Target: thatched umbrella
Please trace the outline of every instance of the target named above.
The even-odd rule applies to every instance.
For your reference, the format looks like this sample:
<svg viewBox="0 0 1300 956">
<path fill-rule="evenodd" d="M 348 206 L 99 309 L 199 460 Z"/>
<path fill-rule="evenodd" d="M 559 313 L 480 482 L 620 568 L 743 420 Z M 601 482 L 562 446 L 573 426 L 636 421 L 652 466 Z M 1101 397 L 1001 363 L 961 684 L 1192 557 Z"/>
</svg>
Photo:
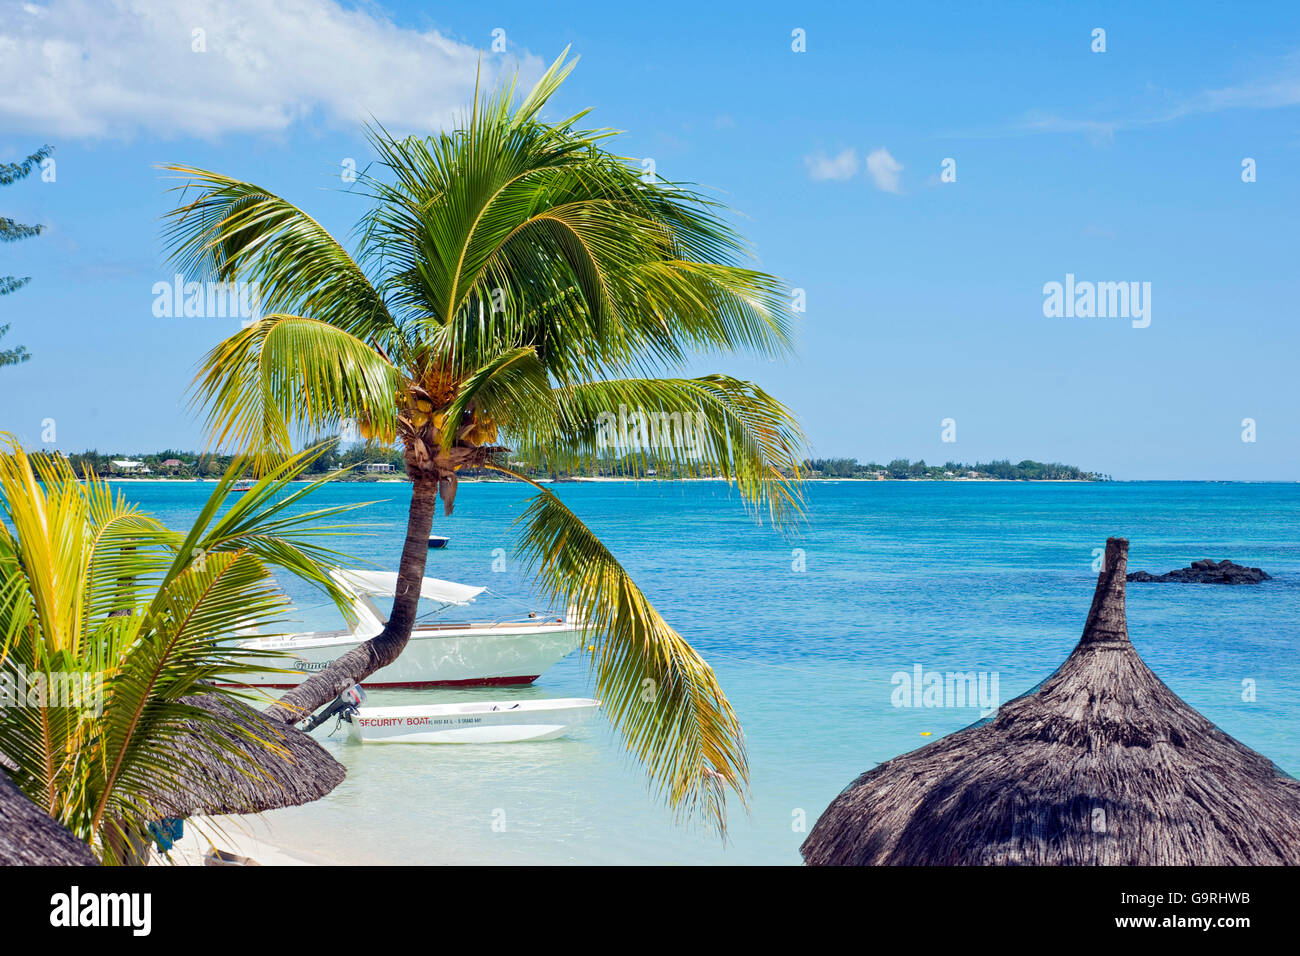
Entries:
<svg viewBox="0 0 1300 956">
<path fill-rule="evenodd" d="M 166 790 L 153 795 L 152 804 L 162 815 L 172 817 L 252 813 L 311 802 L 331 792 L 345 777 L 345 769 L 308 735 L 292 727 L 268 720 L 254 708 L 233 699 L 205 695 L 184 700 L 218 714 L 227 728 L 221 731 L 234 750 L 213 752 L 201 742 L 196 729 L 192 739 L 182 737 L 168 747 L 185 753 L 184 772 L 178 773 Z"/>
<path fill-rule="evenodd" d="M 10 780 L 4 770 L 0 769 L 0 866 L 29 865 L 51 866 L 94 865 L 98 863 L 88 846 L 37 806 Z"/>
<path fill-rule="evenodd" d="M 176 771 L 165 788 L 150 795 L 151 807 L 162 817 L 253 813 L 310 802 L 328 794 L 345 778 L 345 769 L 308 735 L 290 726 L 267 720 L 259 711 L 236 700 L 207 695 L 184 698 L 184 702 L 216 713 L 225 727 L 220 731 L 233 748 L 214 750 L 196 727 L 158 746 L 173 755 Z M 0 865 L 26 863 L 53 865 L 96 862 L 87 846 L 34 805 L 9 780 L 2 767 L 15 767 L 5 755 L 0 753 Z M 123 857 L 140 863 L 147 859 L 147 838 L 131 836 L 130 845 L 117 847 Z"/>
<path fill-rule="evenodd" d="M 1272 762 L 1221 731 L 1167 688 L 1142 661 L 1128 638 L 1124 598 L 1127 540 L 1111 538 L 1082 638 L 1066 662 L 1035 690 L 1002 706 L 995 717 L 885 763 L 862 775 L 831 803 L 800 849 L 808 864 L 976 865 L 981 864 L 1079 865 L 1145 865 L 1300 864 L 1300 782 L 1282 773 Z"/>
</svg>

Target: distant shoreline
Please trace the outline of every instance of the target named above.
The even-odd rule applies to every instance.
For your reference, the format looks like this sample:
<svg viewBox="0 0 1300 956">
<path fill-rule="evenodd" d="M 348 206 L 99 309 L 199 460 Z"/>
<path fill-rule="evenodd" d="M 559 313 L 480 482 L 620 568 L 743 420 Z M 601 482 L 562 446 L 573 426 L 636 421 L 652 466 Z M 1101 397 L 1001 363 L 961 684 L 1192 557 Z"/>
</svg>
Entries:
<svg viewBox="0 0 1300 956">
<path fill-rule="evenodd" d="M 1008 479 L 988 477 L 916 478 L 831 478 L 804 476 L 801 480 L 805 482 L 828 483 L 986 483 L 1105 483 L 1097 479 Z M 670 483 L 693 482 L 726 482 L 722 477 L 663 478 L 656 476 L 626 477 L 574 476 L 562 479 L 536 478 L 531 480 L 546 484 L 666 482 Z M 142 477 L 109 475 L 96 477 L 110 483 L 137 484 L 214 484 L 218 479 L 199 480 L 183 477 Z M 410 479 L 404 476 L 390 477 L 367 477 L 359 476 L 338 480 L 338 484 L 410 484 Z M 515 483 L 517 479 L 472 477 L 460 479 L 461 483 Z M 319 480 L 319 476 L 315 478 L 297 478 L 292 483 L 309 483 Z"/>
<path fill-rule="evenodd" d="M 803 481 L 1009 481 L 1096 482 L 1112 480 L 1107 474 L 1057 462 L 999 459 L 966 463 L 949 460 L 940 465 L 900 458 L 885 463 L 860 461 L 855 458 L 806 458 L 775 471 L 788 477 L 791 469 L 797 468 Z M 232 468 L 247 468 L 236 455 L 168 450 L 120 457 L 90 450 L 80 453 L 50 452 L 62 456 L 78 475 L 95 474 L 111 480 L 192 481 L 217 480 Z M 712 460 L 658 461 L 630 453 L 572 462 L 572 468 L 556 471 L 540 463 L 511 463 L 524 479 L 543 481 L 674 481 L 719 480 Z M 301 478 L 315 481 L 337 471 L 339 481 L 381 482 L 406 480 L 404 456 L 393 448 L 352 447 L 319 451 Z M 476 467 L 460 480 L 506 480 L 489 468 Z M 685 477 L 710 472 L 716 473 L 709 477 Z"/>
<path fill-rule="evenodd" d="M 1299 484 L 1300 479 L 1219 479 L 1213 478 L 1079 479 L 1072 479 L 922 478 L 895 479 L 889 478 L 830 478 L 804 477 L 803 482 L 820 484 L 853 483 L 940 483 L 1076 484 L 1177 483 L 1204 484 Z M 548 478 L 532 479 L 542 484 L 678 482 L 724 482 L 723 478 L 650 478 L 584 477 L 556 480 Z M 183 484 L 214 483 L 216 479 L 209 479 L 199 482 L 192 478 L 139 478 L 119 476 L 98 476 L 101 480 L 116 484 Z M 410 479 L 403 477 L 357 478 L 342 480 L 337 484 L 410 484 Z M 512 478 L 462 478 L 460 483 L 516 483 Z M 293 483 L 309 484 L 313 479 L 295 479 Z"/>
</svg>

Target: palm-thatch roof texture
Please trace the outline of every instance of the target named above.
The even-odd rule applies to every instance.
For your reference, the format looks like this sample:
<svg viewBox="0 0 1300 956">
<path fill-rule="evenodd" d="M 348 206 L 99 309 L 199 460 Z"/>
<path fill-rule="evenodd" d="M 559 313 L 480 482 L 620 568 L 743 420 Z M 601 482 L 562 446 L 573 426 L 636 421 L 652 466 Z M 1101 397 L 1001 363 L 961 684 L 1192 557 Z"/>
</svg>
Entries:
<svg viewBox="0 0 1300 956">
<path fill-rule="evenodd" d="M 801 848 L 806 863 L 840 865 L 1300 865 L 1300 782 L 1282 773 L 1270 760 L 1227 735 L 1174 694 L 1142 661 L 1129 639 L 1125 611 L 1126 539 L 1111 539 L 1081 640 L 1065 663 L 1034 691 L 1001 706 L 995 717 L 884 763 L 859 777 L 823 813 Z"/>
<path fill-rule="evenodd" d="M 185 772 L 177 774 L 169 788 L 152 796 L 153 805 L 162 815 L 174 817 L 253 813 L 311 802 L 331 792 L 345 778 L 345 770 L 313 738 L 293 727 L 266 719 L 257 709 L 232 699 L 208 694 L 184 699 L 188 703 L 219 714 L 225 724 L 221 732 L 232 747 L 229 751 L 211 752 L 196 730 L 192 740 L 184 736 L 167 746 L 186 754 Z"/>
<path fill-rule="evenodd" d="M 156 745 L 173 756 L 176 771 L 165 788 L 150 794 L 150 804 L 161 818 L 253 813 L 307 803 L 325 796 L 345 778 L 345 770 L 314 739 L 297 729 L 266 719 L 259 711 L 236 700 L 206 694 L 182 699 L 185 703 L 216 713 L 229 748 L 214 749 L 194 721 L 185 733 Z M 11 760 L 0 753 L 0 864 L 64 865 L 97 863 L 89 847 L 28 799 L 7 777 L 4 768 L 17 769 Z"/>
<path fill-rule="evenodd" d="M 88 846 L 48 815 L 11 782 L 4 770 L 0 768 L 0 866 L 29 865 L 51 866 L 94 865 L 98 863 Z"/>
</svg>

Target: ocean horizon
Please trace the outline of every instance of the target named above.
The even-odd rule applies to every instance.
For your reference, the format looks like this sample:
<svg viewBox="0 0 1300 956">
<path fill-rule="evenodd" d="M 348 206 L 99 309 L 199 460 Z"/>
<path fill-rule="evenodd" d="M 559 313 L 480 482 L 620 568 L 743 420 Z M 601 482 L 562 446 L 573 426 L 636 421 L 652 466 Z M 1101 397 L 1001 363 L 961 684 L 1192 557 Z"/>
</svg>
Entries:
<svg viewBox="0 0 1300 956">
<path fill-rule="evenodd" d="M 977 674 L 1001 704 L 1037 685 L 1064 661 L 1081 633 L 1097 577 L 1098 556 L 1108 535 L 1130 538 L 1129 570 L 1166 571 L 1206 557 L 1262 567 L 1275 579 L 1255 586 L 1131 584 L 1128 589 L 1129 632 L 1142 658 L 1172 690 L 1224 730 L 1292 774 L 1300 773 L 1300 741 L 1292 718 L 1300 706 L 1300 639 L 1291 625 L 1300 610 L 1300 491 L 1294 483 L 1146 482 L 825 481 L 806 484 L 806 520 L 782 533 L 747 516 L 737 493 L 718 482 L 565 482 L 556 492 L 600 535 L 661 612 L 713 666 L 745 729 L 752 774 L 752 810 L 731 801 L 727 843 L 672 819 L 602 716 L 563 740 L 505 746 L 356 746 L 325 725 L 314 734 L 349 772 L 337 790 L 310 805 L 265 813 L 253 830 L 269 827 L 273 843 L 335 862 L 407 864 L 651 863 L 797 864 L 799 843 L 830 800 L 862 772 L 981 719 L 981 701 L 944 699 L 933 707 L 904 687 L 913 674 Z M 426 574 L 490 588 L 472 607 L 447 612 L 454 619 L 496 620 L 540 608 L 512 555 L 510 526 L 530 496 L 524 486 L 480 481 L 462 489 L 453 518 L 436 517 L 433 531 L 452 537 L 446 550 L 431 551 Z M 350 517 L 367 524 L 362 536 L 334 542 L 363 565 L 395 569 L 411 491 L 406 483 L 335 483 L 320 488 L 306 507 L 372 501 Z M 528 687 L 370 692 L 372 705 L 594 695 L 586 658 L 575 653 Z M 214 485 L 191 482 L 122 483 L 123 493 L 172 527 L 188 527 Z M 300 580 L 279 577 L 297 609 L 288 631 L 339 626 L 338 613 Z"/>
</svg>

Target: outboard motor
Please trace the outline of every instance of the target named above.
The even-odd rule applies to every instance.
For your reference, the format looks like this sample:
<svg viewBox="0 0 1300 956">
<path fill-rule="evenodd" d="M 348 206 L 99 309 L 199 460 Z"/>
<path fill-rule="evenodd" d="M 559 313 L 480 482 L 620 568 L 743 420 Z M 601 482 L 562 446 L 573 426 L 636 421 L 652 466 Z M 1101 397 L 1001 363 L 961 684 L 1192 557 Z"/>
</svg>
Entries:
<svg viewBox="0 0 1300 956">
<path fill-rule="evenodd" d="M 345 689 L 337 698 L 321 711 L 312 717 L 305 727 L 306 731 L 311 731 L 331 717 L 337 715 L 340 720 L 350 720 L 352 716 L 358 712 L 360 705 L 366 701 L 366 694 L 359 684 Z"/>
</svg>

